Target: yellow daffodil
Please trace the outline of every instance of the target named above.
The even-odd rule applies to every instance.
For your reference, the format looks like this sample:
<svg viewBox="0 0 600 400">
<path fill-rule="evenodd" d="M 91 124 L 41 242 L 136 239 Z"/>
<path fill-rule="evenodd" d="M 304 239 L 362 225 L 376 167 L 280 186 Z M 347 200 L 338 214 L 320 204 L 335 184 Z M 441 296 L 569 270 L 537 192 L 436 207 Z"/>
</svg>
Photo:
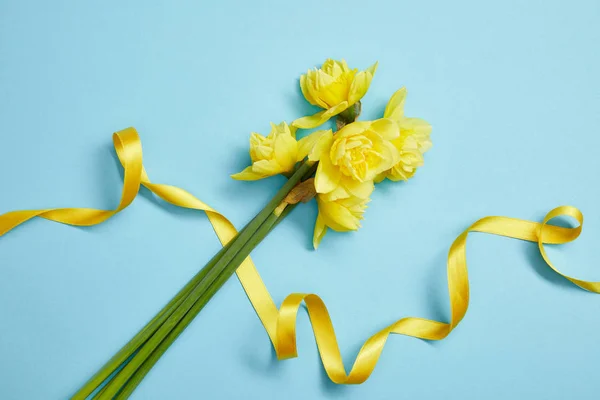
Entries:
<svg viewBox="0 0 600 400">
<path fill-rule="evenodd" d="M 301 118 L 293 122 L 294 127 L 309 129 L 319 126 L 334 116 L 341 113 L 358 102 L 366 93 L 377 68 L 377 63 L 362 72 L 357 69 L 350 69 L 344 60 L 340 61 L 327 59 L 320 69 L 309 70 L 306 74 L 301 76 L 300 83 L 302 93 L 308 102 L 325 110 L 311 116 Z"/>
<path fill-rule="evenodd" d="M 393 95 L 387 105 L 385 110 L 384 117 L 396 121 L 399 136 L 391 141 L 398 151 L 400 155 L 399 161 L 391 168 L 380 174 L 376 177 L 375 181 L 379 182 L 387 178 L 393 181 L 406 180 L 412 177 L 415 173 L 418 167 L 423 166 L 423 155 L 432 145 L 430 138 L 431 126 L 426 121 L 416 118 L 408 118 L 404 116 L 404 104 L 406 96 L 406 89 L 402 88 Z"/>
<path fill-rule="evenodd" d="M 353 196 L 349 196 L 342 198 L 338 198 L 331 194 L 317 194 L 317 202 L 319 211 L 315 226 L 313 238 L 313 246 L 316 249 L 329 228 L 340 232 L 357 230 L 360 226 L 360 220 L 363 219 L 363 214 L 367 207 L 367 203 L 371 200 L 367 198 L 361 198 Z"/>
<path fill-rule="evenodd" d="M 277 125 L 271 123 L 271 133 L 266 137 L 258 133 L 251 133 L 250 142 L 250 153 L 252 164 L 241 172 L 232 175 L 232 178 L 239 180 L 256 180 L 283 173 L 287 173 L 293 171 L 298 158 L 298 144 L 287 123 L 283 122 Z"/>
<path fill-rule="evenodd" d="M 319 162 L 315 178 L 315 186 L 317 193 L 328 193 L 337 198 L 352 196 L 364 199 L 370 195 L 373 189 L 373 179 L 378 175 L 391 168 L 399 161 L 400 155 L 397 149 L 390 141 L 398 137 L 398 131 L 396 122 L 389 119 L 380 119 L 375 121 L 355 122 L 345 126 L 334 135 L 331 131 L 321 131 L 313 133 L 317 137 L 309 154 L 309 160 Z"/>
</svg>

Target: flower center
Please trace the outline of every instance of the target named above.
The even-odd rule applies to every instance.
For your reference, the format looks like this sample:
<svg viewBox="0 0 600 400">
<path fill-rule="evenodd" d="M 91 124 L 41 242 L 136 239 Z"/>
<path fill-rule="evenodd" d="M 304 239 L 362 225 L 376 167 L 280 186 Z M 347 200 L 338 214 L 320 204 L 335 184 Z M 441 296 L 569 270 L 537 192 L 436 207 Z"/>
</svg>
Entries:
<svg viewBox="0 0 600 400">
<path fill-rule="evenodd" d="M 338 166 L 343 174 L 362 182 L 366 180 L 369 173 L 369 168 L 381 159 L 381 155 L 373 149 L 373 142 L 368 138 L 363 135 L 357 135 L 340 139 L 335 141 L 331 149 L 331 159 L 334 165 Z"/>
</svg>

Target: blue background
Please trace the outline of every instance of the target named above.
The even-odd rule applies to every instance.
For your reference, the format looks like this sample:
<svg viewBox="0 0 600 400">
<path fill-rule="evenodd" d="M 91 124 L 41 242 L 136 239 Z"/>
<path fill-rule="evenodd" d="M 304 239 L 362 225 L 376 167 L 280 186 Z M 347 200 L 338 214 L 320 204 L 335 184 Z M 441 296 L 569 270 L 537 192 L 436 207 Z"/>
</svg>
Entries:
<svg viewBox="0 0 600 400">
<path fill-rule="evenodd" d="M 252 255 L 277 304 L 294 291 L 319 293 L 329 307 L 348 368 L 365 339 L 403 315 L 449 320 L 445 258 L 451 241 L 474 220 L 491 214 L 538 220 L 552 207 L 569 203 L 582 209 L 587 219 L 583 235 L 577 242 L 549 250 L 559 269 L 585 279 L 600 280 L 597 251 L 600 234 L 599 186 L 600 110 L 600 4 L 596 1 L 435 1 L 158 2 L 154 1 L 0 1 L 0 213 L 16 209 L 66 206 L 112 208 L 118 203 L 122 178 L 112 148 L 110 133 L 134 125 L 142 135 L 146 165 L 153 181 L 180 185 L 226 214 L 239 227 L 257 212 L 284 181 L 278 177 L 255 183 L 235 182 L 228 176 L 246 166 L 249 131 L 267 132 L 269 121 L 289 120 L 317 111 L 303 100 L 298 87 L 298 76 L 328 57 L 346 58 L 351 65 L 364 69 L 377 59 L 381 64 L 363 104 L 364 118 L 380 117 L 389 96 L 402 85 L 408 87 L 407 115 L 425 118 L 433 125 L 433 146 L 417 176 L 407 183 L 379 185 L 359 233 L 327 235 L 317 253 L 310 248 L 316 204 L 297 209 Z M 391 336 L 371 380 L 360 386 L 347 387 L 330 384 L 322 368 L 305 311 L 299 317 L 299 359 L 277 362 L 267 337 L 238 282 L 232 278 L 156 366 L 133 396 L 137 399 L 414 399 L 597 398 L 600 316 L 600 298 L 571 286 L 544 266 L 534 244 L 474 233 L 467 242 L 473 301 L 464 321 L 444 342 L 432 343 L 399 336 Z M 0 239 L 0 399 L 62 399 L 73 393 L 172 296 L 219 247 L 205 215 L 161 206 L 145 193 L 124 212 L 99 227 L 80 229 L 36 219 Z"/>
</svg>

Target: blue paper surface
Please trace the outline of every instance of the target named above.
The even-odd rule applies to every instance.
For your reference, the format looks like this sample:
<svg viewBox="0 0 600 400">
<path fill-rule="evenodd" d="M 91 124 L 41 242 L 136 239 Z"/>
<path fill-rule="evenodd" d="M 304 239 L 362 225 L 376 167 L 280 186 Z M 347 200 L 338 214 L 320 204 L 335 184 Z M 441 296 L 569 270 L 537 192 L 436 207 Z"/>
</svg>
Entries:
<svg viewBox="0 0 600 400">
<path fill-rule="evenodd" d="M 600 110 L 600 4 L 596 1 L 492 1 L 304 1 L 288 2 L 106 1 L 100 2 L 3 0 L 0 4 L 0 211 L 57 207 L 116 207 L 123 178 L 112 149 L 111 133 L 132 125 L 141 132 L 146 166 L 152 180 L 182 186 L 229 217 L 239 227 L 249 220 L 282 184 L 282 177 L 251 183 L 232 181 L 228 175 L 246 167 L 249 132 L 268 132 L 270 122 L 289 121 L 318 110 L 304 101 L 298 86 L 299 75 L 328 57 L 345 58 L 352 67 L 365 68 L 378 59 L 380 65 L 363 105 L 363 118 L 378 118 L 391 94 L 403 85 L 408 88 L 406 115 L 424 118 L 433 125 L 433 148 L 426 155 L 426 164 L 410 182 L 378 186 L 360 232 L 327 235 L 317 253 L 311 249 L 315 202 L 297 209 L 252 255 L 277 305 L 291 292 L 319 293 L 329 308 L 348 370 L 364 340 L 403 315 L 449 320 L 445 257 L 452 240 L 473 221 L 490 214 L 540 220 L 550 208 L 568 203 L 581 208 L 587 220 L 582 235 L 575 243 L 548 250 L 559 269 L 584 279 L 599 280 L 597 245 L 600 235 L 599 184 Z M 600 297 L 573 287 L 546 268 L 534 244 L 474 233 L 467 242 L 472 304 L 464 321 L 445 341 L 434 343 L 392 335 L 372 376 L 364 385 L 347 387 L 330 383 L 322 368 L 305 311 L 300 313 L 298 325 L 299 358 L 278 362 L 263 329 L 237 280 L 231 279 L 155 367 L 134 394 L 134 399 L 416 399 L 597 399 L 600 316 Z M 129 209 L 100 226 L 81 229 L 35 219 L 0 239 L 0 399 L 64 399 L 74 392 L 185 284 L 219 247 L 205 215 L 163 206 L 144 192 Z"/>
</svg>

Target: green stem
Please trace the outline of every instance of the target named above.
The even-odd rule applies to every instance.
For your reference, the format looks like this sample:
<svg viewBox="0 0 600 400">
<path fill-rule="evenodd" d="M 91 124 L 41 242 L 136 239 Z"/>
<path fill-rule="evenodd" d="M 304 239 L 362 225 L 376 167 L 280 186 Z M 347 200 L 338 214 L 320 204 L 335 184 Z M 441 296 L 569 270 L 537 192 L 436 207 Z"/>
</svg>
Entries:
<svg viewBox="0 0 600 400">
<path fill-rule="evenodd" d="M 142 364 L 128 382 L 123 386 L 121 390 L 117 395 L 116 399 L 127 399 L 170 346 L 185 329 L 203 308 L 212 298 L 220 288 L 231 276 L 237 267 L 221 271 L 218 281 L 211 285 L 209 289 L 197 299 L 193 307 L 182 319 Z M 256 239 L 253 245 L 244 248 L 241 252 L 239 259 L 243 262 L 246 258 L 242 258 L 245 252 L 250 253 L 264 238 L 269 233 L 298 205 L 296 204 L 287 206 L 278 218 L 276 218 L 274 223 L 265 222 L 269 230 L 265 233 L 266 228 L 261 227 L 260 231 L 256 233 Z M 308 179 L 315 173 L 317 165 L 316 164 L 303 176 L 302 180 Z M 230 265 L 236 265 L 233 261 Z"/>
<path fill-rule="evenodd" d="M 191 281 L 143 328 L 89 380 L 84 385 L 71 399 L 82 400 L 88 397 L 92 393 L 111 375 L 139 349 L 173 313 L 196 286 L 205 278 L 208 273 L 236 242 L 240 241 L 240 237 L 246 229 L 256 230 L 264 220 L 269 215 L 266 210 L 277 207 L 279 199 L 283 199 L 287 194 L 286 190 L 289 192 L 302 176 L 301 174 L 307 170 L 311 171 L 312 167 L 307 163 L 303 163 L 292 177 L 293 183 L 287 182 L 267 206 L 263 212 L 258 214 L 241 232 L 216 254 L 207 265 L 193 277 Z M 244 235 L 241 239 L 247 238 L 252 235 Z"/>
<path fill-rule="evenodd" d="M 142 364 L 131 378 L 122 388 L 118 394 L 116 399 L 127 399 L 151 369 L 170 346 L 185 329 L 220 288 L 223 283 L 221 283 L 218 288 L 213 285 L 202 295 L 196 301 L 193 307 L 166 337 Z M 293 204 L 286 207 L 274 224 L 272 223 L 268 233 L 274 229 L 298 204 Z M 308 172 L 303 176 L 302 181 L 310 178 L 316 171 L 317 164 L 314 164 Z M 224 283 L 233 273 L 228 271 L 223 271 L 220 276 L 219 282 L 222 274 Z M 248 250 L 249 255 L 255 246 Z M 257 245 L 262 239 L 256 242 Z M 264 234 L 261 231 L 260 235 Z"/>
<path fill-rule="evenodd" d="M 125 345 L 91 378 L 87 381 L 84 385 L 72 398 L 72 400 L 82 400 L 86 398 L 127 360 L 139 347 L 143 345 L 162 324 L 179 306 L 192 290 L 206 275 L 230 246 L 232 241 L 217 253 L 206 266 L 197 273 L 169 302 L 153 319 L 149 322 Z"/>
<path fill-rule="evenodd" d="M 270 216 L 255 234 L 252 239 L 247 242 L 236 256 L 207 290 L 196 299 L 195 303 L 171 331 L 164 338 L 152 353 L 148 356 L 126 384 L 122 387 L 121 391 L 117 394 L 116 399 L 123 400 L 128 398 L 146 375 L 170 346 L 192 321 L 223 285 L 233 274 L 239 266 L 253 250 L 267 235 L 294 207 L 289 205 L 278 218 L 274 213 Z"/>
<path fill-rule="evenodd" d="M 189 293 L 186 297 L 142 346 L 136 355 L 132 357 L 122 370 L 109 382 L 99 395 L 98 399 L 111 399 L 131 377 L 146 359 L 159 345 L 180 320 L 192 307 L 197 299 L 218 279 L 222 270 L 234 260 L 238 259 L 238 255 L 248 241 L 252 241 L 255 234 L 261 227 L 265 221 L 269 219 L 275 209 L 302 178 L 306 174 L 312 171 L 312 164 L 304 162 L 267 205 L 238 235 L 236 239 L 208 271 L 200 281 Z M 239 261 L 234 270 L 245 259 L 247 255 Z"/>
</svg>

